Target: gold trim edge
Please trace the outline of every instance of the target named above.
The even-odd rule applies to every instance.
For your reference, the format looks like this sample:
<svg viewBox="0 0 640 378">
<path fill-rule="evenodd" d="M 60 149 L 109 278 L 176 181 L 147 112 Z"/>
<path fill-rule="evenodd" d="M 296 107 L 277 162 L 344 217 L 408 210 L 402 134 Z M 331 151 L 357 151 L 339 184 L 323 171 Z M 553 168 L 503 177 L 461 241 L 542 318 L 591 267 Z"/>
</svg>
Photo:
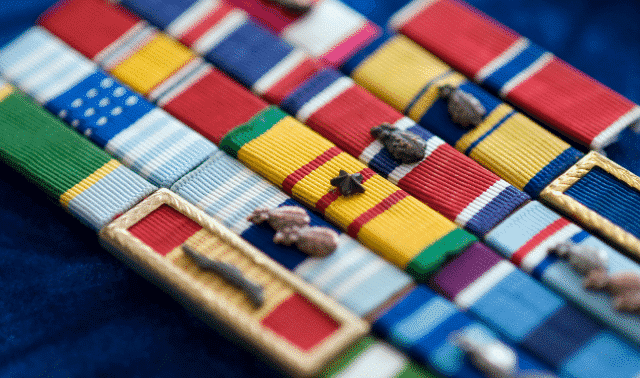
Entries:
<svg viewBox="0 0 640 378">
<path fill-rule="evenodd" d="M 599 167 L 633 189 L 640 192 L 640 178 L 631 172 L 595 151 L 591 151 L 564 173 L 547 186 L 540 194 L 541 198 L 564 214 L 580 222 L 585 228 L 598 234 L 615 245 L 625 250 L 636 258 L 640 260 L 640 240 L 633 235 L 564 193 L 594 168 Z"/>
<path fill-rule="evenodd" d="M 369 324 L 346 309 L 334 300 L 283 267 L 201 210 L 167 189 L 159 189 L 153 194 L 103 228 L 99 234 L 103 246 L 124 262 L 168 293 L 191 311 L 199 315 L 206 323 L 213 319 L 222 322 L 225 328 L 234 332 L 246 341 L 255 346 L 265 355 L 276 361 L 289 372 L 297 376 L 309 376 L 316 373 L 325 366 L 336 356 L 369 331 Z M 269 332 L 265 332 L 249 321 L 249 317 L 240 313 L 220 299 L 200 290 L 202 285 L 168 260 L 159 255 L 149 247 L 131 235 L 127 229 L 163 204 L 167 204 L 244 253 L 256 264 L 272 272 L 285 281 L 341 325 L 340 329 L 311 350 L 303 353 L 281 338 Z"/>
</svg>

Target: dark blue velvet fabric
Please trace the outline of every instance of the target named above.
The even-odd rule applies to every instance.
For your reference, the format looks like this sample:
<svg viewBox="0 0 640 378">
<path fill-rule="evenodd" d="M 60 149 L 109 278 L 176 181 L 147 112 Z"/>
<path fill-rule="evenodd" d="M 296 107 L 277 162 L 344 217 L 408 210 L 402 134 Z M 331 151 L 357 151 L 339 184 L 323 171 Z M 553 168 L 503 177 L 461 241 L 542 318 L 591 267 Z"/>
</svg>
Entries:
<svg viewBox="0 0 640 378">
<path fill-rule="evenodd" d="M 167 295 L 112 257 L 99 246 L 96 235 L 43 196 L 39 190 L 5 165 L 0 164 L 0 377 L 276 377 L 280 374 L 234 343 L 229 342 L 184 309 Z M 640 102 L 640 4 L 634 0 L 470 0 L 469 2 L 635 102 Z M 50 0 L 11 1 L 0 0 L 0 46 L 33 23 L 37 15 L 54 2 Z M 390 14 L 404 4 L 407 0 L 345 0 L 352 6 L 379 24 L 385 23 Z"/>
</svg>

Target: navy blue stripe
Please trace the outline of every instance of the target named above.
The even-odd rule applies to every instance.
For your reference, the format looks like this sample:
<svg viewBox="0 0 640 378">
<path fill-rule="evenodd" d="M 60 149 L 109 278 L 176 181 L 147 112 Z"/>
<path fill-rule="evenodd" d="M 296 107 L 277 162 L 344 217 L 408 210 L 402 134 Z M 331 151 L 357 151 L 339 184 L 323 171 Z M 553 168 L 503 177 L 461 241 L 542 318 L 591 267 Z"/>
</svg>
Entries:
<svg viewBox="0 0 640 378">
<path fill-rule="evenodd" d="M 283 101 L 280 105 L 281 109 L 290 114 L 295 114 L 308 102 L 314 97 L 332 84 L 344 75 L 332 69 L 326 69 L 317 73 L 302 84 Z"/>
<path fill-rule="evenodd" d="M 582 231 L 576 234 L 570 238 L 571 242 L 575 244 L 577 244 L 581 242 L 590 236 L 592 236 L 586 231 L 582 230 Z"/>
<path fill-rule="evenodd" d="M 382 35 L 381 35 L 370 43 L 366 47 L 362 48 L 346 62 L 342 65 L 341 70 L 349 77 L 354 69 L 355 70 L 360 63 L 370 56 L 383 44 L 390 39 L 394 35 L 385 30 Z"/>
<path fill-rule="evenodd" d="M 547 268 L 558 260 L 557 256 L 549 255 L 545 257 L 531 273 L 533 277 L 539 280 L 541 280 L 544 273 Z"/>
<path fill-rule="evenodd" d="M 386 179 L 390 173 L 400 165 L 392 158 L 390 153 L 384 148 L 379 152 L 371 159 L 368 166 Z M 432 134 L 423 128 L 417 125 L 409 127 L 406 131 L 413 133 L 419 136 L 425 140 L 425 141 L 433 137 L 433 134 Z"/>
<path fill-rule="evenodd" d="M 513 109 L 491 128 L 488 131 L 478 138 L 472 143 L 470 145 L 464 152 L 468 156 L 476 146 L 481 143 L 484 139 L 490 135 L 496 130 L 505 122 L 510 118 L 516 113 Z"/>
<path fill-rule="evenodd" d="M 308 257 L 305 254 L 301 252 L 294 246 L 286 246 L 279 244 L 275 244 L 272 239 L 273 239 L 275 232 L 268 224 L 265 223 L 260 225 L 253 225 L 242 233 L 240 236 L 273 259 L 291 271 Z"/>
<path fill-rule="evenodd" d="M 450 69 L 449 70 L 437 76 L 433 79 L 426 83 L 422 89 L 418 92 L 404 110 L 404 114 L 407 115 L 415 105 L 418 100 L 431 88 L 434 83 L 447 77 L 453 74 L 455 72 Z"/>
<path fill-rule="evenodd" d="M 582 158 L 584 154 L 572 147 L 570 147 L 559 155 L 535 175 L 525 186 L 523 190 L 533 197 L 537 197 L 541 191 L 555 179 L 566 171 L 580 159 Z"/>
<path fill-rule="evenodd" d="M 496 226 L 514 211 L 531 198 L 525 193 L 510 185 L 488 204 L 484 207 L 468 221 L 465 228 L 476 235 L 483 236 Z"/>
<path fill-rule="evenodd" d="M 565 194 L 575 199 L 581 203 L 637 237 L 640 237 L 640 204 L 640 192 L 628 186 L 600 168 L 596 167 L 589 172 L 582 178 L 568 189 Z"/>
<path fill-rule="evenodd" d="M 431 107 L 421 118 L 418 123 L 428 130 L 441 138 L 447 143 L 454 146 L 462 136 L 469 132 L 453 122 L 450 117 L 447 106 L 447 101 L 443 99 L 438 99 Z M 502 102 L 475 84 L 470 82 L 466 82 L 458 87 L 472 95 L 485 107 L 486 114 L 490 114 Z"/>
<path fill-rule="evenodd" d="M 288 43 L 248 19 L 244 24 L 228 36 L 214 48 L 206 54 L 206 58 L 227 74 L 249 88 L 260 78 L 289 54 L 294 49 Z"/>
<path fill-rule="evenodd" d="M 545 50 L 534 44 L 530 44 L 530 46 L 523 51 L 511 61 L 497 70 L 484 80 L 483 85 L 494 91 L 499 92 L 504 85 L 515 76 L 527 68 L 545 53 Z"/>
<path fill-rule="evenodd" d="M 135 13 L 143 19 L 145 19 L 154 25 L 164 30 L 170 23 L 187 10 L 191 6 L 198 0 L 122 0 L 122 4 L 130 8 Z"/>
<path fill-rule="evenodd" d="M 562 307 L 548 318 L 539 327 L 532 331 L 522 343 L 523 346 L 537 355 L 540 359 L 554 367 L 560 367 L 566 360 L 577 352 L 588 342 L 601 331 L 601 327 L 581 312 L 571 306 L 567 305 Z"/>
<path fill-rule="evenodd" d="M 267 223 L 259 225 L 253 225 L 240 235 L 246 240 L 275 260 L 290 270 L 294 269 L 309 256 L 300 251 L 294 246 L 286 246 L 274 243 L 273 239 L 275 232 Z M 316 214 L 293 199 L 288 199 L 278 206 L 296 206 L 304 209 L 311 218 L 310 225 L 326 227 L 330 228 L 340 234 L 340 231 Z"/>
</svg>

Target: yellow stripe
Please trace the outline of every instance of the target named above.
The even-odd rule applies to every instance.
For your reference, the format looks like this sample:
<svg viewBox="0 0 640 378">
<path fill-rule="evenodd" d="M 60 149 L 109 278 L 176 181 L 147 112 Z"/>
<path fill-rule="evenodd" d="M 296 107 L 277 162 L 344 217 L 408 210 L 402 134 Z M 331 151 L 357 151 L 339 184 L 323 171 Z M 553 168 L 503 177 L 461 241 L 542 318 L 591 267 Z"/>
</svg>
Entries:
<svg viewBox="0 0 640 378">
<path fill-rule="evenodd" d="M 14 87 L 13 86 L 9 84 L 6 84 L 0 87 L 0 101 L 2 101 L 12 93 L 13 93 L 14 89 Z"/>
<path fill-rule="evenodd" d="M 292 191 L 293 197 L 299 199 L 310 206 L 315 206 L 319 199 L 323 197 L 329 191 L 335 188 L 330 185 L 330 180 L 338 175 L 341 168 L 350 173 L 354 173 L 360 171 L 365 168 L 365 165 L 355 159 L 345 152 L 341 152 L 340 154 L 316 169 L 301 180 L 293 187 Z"/>
<path fill-rule="evenodd" d="M 154 38 L 141 48 L 134 54 L 117 66 L 111 73 L 138 92 L 146 94 L 156 86 L 168 78 L 175 72 L 196 56 L 186 47 L 162 33 L 158 33 Z"/>
<path fill-rule="evenodd" d="M 390 39 L 365 60 L 353 71 L 352 76 L 358 83 L 397 109 L 403 111 L 425 86 L 429 82 L 448 71 L 451 68 L 434 56 L 429 54 L 418 45 L 404 36 L 397 36 Z"/>
<path fill-rule="evenodd" d="M 409 111 L 408 115 L 411 119 L 420 120 L 422 117 L 431 107 L 439 97 L 439 86 L 447 84 L 457 87 L 461 85 L 467 81 L 464 76 L 456 72 L 440 80 L 435 81 L 431 86 L 416 102 Z"/>
<path fill-rule="evenodd" d="M 118 161 L 112 159 L 100 168 L 77 184 L 65 192 L 60 198 L 60 202 L 64 207 L 68 207 L 70 201 L 74 198 L 106 176 L 117 168 L 121 165 Z"/>
<path fill-rule="evenodd" d="M 461 137 L 456 143 L 455 148 L 463 152 L 467 150 L 471 144 L 481 137 L 504 118 L 507 115 L 514 109 L 510 106 L 505 104 L 500 104 L 489 114 L 485 118 L 479 125 Z"/>
<path fill-rule="evenodd" d="M 365 245 L 399 266 L 404 267 L 428 246 L 455 228 L 454 224 L 413 197 L 406 197 L 381 214 L 365 224 L 360 230 L 357 238 Z M 250 168 L 259 173 L 273 183 L 280 186 L 286 177 L 297 169 L 314 159 L 334 145 L 296 120 L 285 118 L 264 134 L 243 146 L 238 153 L 238 158 Z M 345 230 L 357 217 L 366 212 L 400 189 L 379 175 L 374 175 L 364 183 L 365 193 L 348 197 L 340 196 L 324 211 L 327 219 Z M 365 165 L 346 153 L 342 152 L 309 174 L 295 185 L 292 190 L 294 196 L 302 202 L 314 206 L 318 200 L 333 188 L 328 182 L 339 173 L 340 168 L 352 173 L 364 169 Z"/>
<path fill-rule="evenodd" d="M 370 244 L 379 246 L 378 251 L 385 259 L 404 269 L 408 264 L 428 246 L 432 244 L 456 228 L 456 225 L 432 209 L 421 207 L 419 201 L 413 197 L 406 197 L 397 203 L 388 210 L 372 220 L 361 230 L 358 236 L 363 240 L 367 240 Z M 403 237 L 399 238 L 400 233 Z"/>
<path fill-rule="evenodd" d="M 556 137 L 522 114 L 517 113 L 503 123 L 500 127 L 487 137 L 472 150 L 469 156 L 494 172 L 511 184 L 522 190 L 531 179 L 554 159 L 571 146 Z"/>
<path fill-rule="evenodd" d="M 477 161 L 521 190 L 538 173 L 553 160 L 570 146 L 523 115 L 516 113 L 470 152 L 470 157 Z M 371 91 L 383 100 L 402 112 L 425 84 L 450 68 L 437 58 L 404 36 L 397 36 L 388 41 L 354 70 L 353 77 L 358 83 Z M 499 122 L 513 108 L 503 103 L 491 112 L 480 125 L 463 136 L 456 144 L 457 149 L 464 152 L 469 146 Z M 419 121 L 436 100 L 437 86 L 446 83 L 458 85 L 466 81 L 458 72 L 440 81 L 419 98 L 407 115 L 415 121 Z"/>
<path fill-rule="evenodd" d="M 248 298 L 241 290 L 230 284 L 223 278 L 216 274 L 198 267 L 191 258 L 185 255 L 181 246 L 174 248 L 166 257 L 201 284 L 201 288 L 210 295 L 225 299 L 231 302 L 236 306 L 239 313 L 243 313 L 258 321 L 262 319 L 294 293 L 290 285 L 267 271 L 258 264 L 256 264 L 242 252 L 228 245 L 218 237 L 203 229 L 191 236 L 183 243 L 190 246 L 203 255 L 211 259 L 233 265 L 241 271 L 246 278 L 263 287 L 265 301 L 259 308 L 253 305 Z"/>
<path fill-rule="evenodd" d="M 238 152 L 238 159 L 242 161 L 253 170 L 260 173 L 268 180 L 280 186 L 286 177 L 299 168 L 311 161 L 335 145 L 291 117 L 285 117 L 265 133 L 244 145 Z"/>
<path fill-rule="evenodd" d="M 325 211 L 325 216 L 329 219 L 339 224 L 345 225 L 345 229 L 359 216 L 367 211 L 395 192 L 399 190 L 396 186 L 390 183 L 379 175 L 374 175 L 362 185 L 366 188 L 365 193 L 347 197 L 343 196 L 338 197 Z M 362 239 L 366 244 L 369 240 Z"/>
</svg>

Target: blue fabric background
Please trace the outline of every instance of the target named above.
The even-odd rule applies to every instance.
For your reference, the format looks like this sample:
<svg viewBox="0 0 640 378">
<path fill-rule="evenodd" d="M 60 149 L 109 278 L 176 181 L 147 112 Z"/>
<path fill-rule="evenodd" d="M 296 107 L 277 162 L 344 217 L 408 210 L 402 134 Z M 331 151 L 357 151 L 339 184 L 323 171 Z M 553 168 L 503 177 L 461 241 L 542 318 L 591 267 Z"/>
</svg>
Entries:
<svg viewBox="0 0 640 378">
<path fill-rule="evenodd" d="M 170 297 L 136 274 L 100 248 L 95 234 L 82 226 L 60 208 L 42 196 L 39 190 L 5 165 L 0 164 L 0 377 L 269 377 L 281 376 L 275 369 L 255 358 L 247 351 L 222 337 L 173 301 Z M 640 99 L 640 3 L 633 0 L 469 0 L 472 4 L 637 103 Z M 12 1 L 0 0 L 0 46 L 32 24 L 40 13 L 55 1 L 49 0 Z M 349 4 L 380 24 L 408 0 L 345 0 Z"/>
</svg>

